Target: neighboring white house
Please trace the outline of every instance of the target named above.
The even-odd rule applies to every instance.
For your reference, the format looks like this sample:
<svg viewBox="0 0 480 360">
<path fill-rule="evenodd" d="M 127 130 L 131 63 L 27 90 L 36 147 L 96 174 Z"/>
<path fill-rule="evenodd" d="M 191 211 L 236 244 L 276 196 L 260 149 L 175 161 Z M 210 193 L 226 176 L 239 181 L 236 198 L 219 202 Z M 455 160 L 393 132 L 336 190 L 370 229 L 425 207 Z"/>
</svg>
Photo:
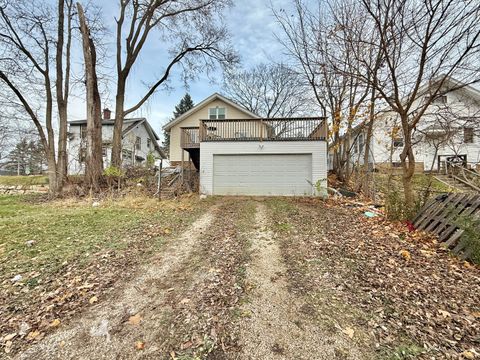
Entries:
<svg viewBox="0 0 480 360">
<path fill-rule="evenodd" d="M 480 91 L 469 85 L 462 86 L 458 81 L 450 78 L 444 83 L 441 96 L 434 100 L 425 112 L 413 134 L 414 141 L 415 167 L 417 172 L 428 171 L 437 171 L 443 169 L 446 159 L 454 157 L 464 160 L 468 167 L 477 168 L 480 163 Z M 378 169 L 387 169 L 391 167 L 400 167 L 400 155 L 403 148 L 403 138 L 400 121 L 392 111 L 385 111 L 379 115 L 375 121 L 373 129 L 373 137 L 370 145 L 369 166 Z M 352 133 L 352 152 L 351 162 L 355 164 L 363 164 L 366 134 L 366 129 L 359 126 Z M 429 95 L 429 86 L 425 86 L 420 89 L 418 98 L 411 108 L 416 110 Z M 332 151 L 329 152 L 329 169 L 331 169 Z"/>
<path fill-rule="evenodd" d="M 161 158 L 166 158 L 158 143 L 159 138 L 148 122 L 145 118 L 131 118 L 129 119 L 124 119 L 124 129 L 122 133 L 122 162 L 123 166 L 136 165 L 141 165 L 146 163 L 148 154 L 152 154 L 156 159 Z M 68 140 L 68 175 L 83 174 L 85 169 L 86 120 L 75 120 L 69 122 Z M 109 166 L 111 157 L 111 146 L 113 134 L 114 120 L 111 118 L 111 111 L 105 108 L 102 123 L 102 140 L 103 144 L 102 151 L 103 160 L 105 168 Z"/>
<path fill-rule="evenodd" d="M 208 195 L 325 195 L 327 183 L 327 146 L 326 139 L 327 131 L 325 118 L 262 119 L 222 95 L 215 93 L 184 114 L 165 125 L 164 129 L 170 132 L 170 163 L 186 165 L 190 157 L 200 174 L 200 193 Z"/>
</svg>

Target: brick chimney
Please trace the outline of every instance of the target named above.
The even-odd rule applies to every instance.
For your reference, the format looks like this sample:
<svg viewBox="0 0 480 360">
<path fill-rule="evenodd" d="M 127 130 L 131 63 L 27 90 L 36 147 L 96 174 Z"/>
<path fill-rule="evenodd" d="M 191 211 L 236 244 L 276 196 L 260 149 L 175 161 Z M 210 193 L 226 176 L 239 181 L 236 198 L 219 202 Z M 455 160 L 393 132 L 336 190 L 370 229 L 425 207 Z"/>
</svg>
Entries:
<svg viewBox="0 0 480 360">
<path fill-rule="evenodd" d="M 110 110 L 107 108 L 106 107 L 103 111 L 103 118 L 104 120 L 108 120 L 111 119 L 111 110 Z"/>
</svg>

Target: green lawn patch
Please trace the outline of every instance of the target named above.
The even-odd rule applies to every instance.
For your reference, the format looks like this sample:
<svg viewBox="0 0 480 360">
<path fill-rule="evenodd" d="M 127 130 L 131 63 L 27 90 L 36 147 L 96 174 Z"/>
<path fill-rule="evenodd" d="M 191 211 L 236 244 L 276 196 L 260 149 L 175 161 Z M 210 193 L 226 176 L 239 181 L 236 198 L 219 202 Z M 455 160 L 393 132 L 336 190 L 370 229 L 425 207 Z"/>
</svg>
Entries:
<svg viewBox="0 0 480 360">
<path fill-rule="evenodd" d="M 48 185 L 48 177 L 43 175 L 31 175 L 29 176 L 0 176 L 0 185 L 13 186 L 22 186 L 43 185 Z"/>
<path fill-rule="evenodd" d="M 89 201 L 80 202 L 69 200 L 61 202 L 43 202 L 26 201 L 32 197 L 17 196 L 0 196 L 0 269 L 0 282 L 15 275 L 35 270 L 44 273 L 51 273 L 59 270 L 63 263 L 72 261 L 87 262 L 92 254 L 105 250 L 124 250 L 133 242 L 144 236 L 144 232 L 150 231 L 160 241 L 163 236 L 170 234 L 175 226 L 187 220 L 190 216 L 191 205 L 179 202 L 178 206 L 171 203 L 141 199 L 106 202 L 95 208 Z M 185 219 L 178 215 L 185 212 Z M 164 234 L 159 229 L 166 229 Z"/>
</svg>

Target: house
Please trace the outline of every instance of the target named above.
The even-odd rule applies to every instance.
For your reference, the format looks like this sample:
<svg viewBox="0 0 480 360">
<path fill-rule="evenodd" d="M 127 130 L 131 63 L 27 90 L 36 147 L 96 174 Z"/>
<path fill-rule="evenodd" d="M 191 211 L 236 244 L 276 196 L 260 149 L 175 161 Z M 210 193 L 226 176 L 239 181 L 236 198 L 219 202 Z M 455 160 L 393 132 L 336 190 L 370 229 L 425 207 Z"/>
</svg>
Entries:
<svg viewBox="0 0 480 360">
<path fill-rule="evenodd" d="M 439 95 L 428 107 L 413 133 L 414 151 L 416 172 L 430 171 L 444 171 L 446 159 L 456 159 L 462 161 L 468 168 L 478 168 L 480 164 L 480 91 L 472 86 L 463 84 L 452 78 L 448 78 L 444 83 Z M 400 121 L 394 112 L 387 110 L 381 112 L 377 117 L 373 126 L 372 140 L 370 144 L 369 166 L 378 170 L 386 170 L 392 168 L 401 168 L 400 157 L 404 144 Z M 361 125 L 352 130 L 352 140 L 351 163 L 363 165 L 366 136 L 366 128 Z M 417 110 L 429 95 L 431 87 L 437 85 L 434 83 L 421 87 L 418 97 L 411 108 Z M 332 166 L 333 150 L 330 146 L 329 155 L 329 170 Z"/>
<path fill-rule="evenodd" d="M 124 120 L 122 136 L 122 162 L 123 166 L 139 165 L 146 164 L 147 157 L 150 153 L 157 159 L 166 157 L 158 144 L 159 138 L 151 126 L 145 118 L 129 118 Z M 68 175 L 83 174 L 85 169 L 85 155 L 87 120 L 75 120 L 69 122 L 68 143 Z M 111 111 L 104 108 L 102 123 L 102 139 L 103 143 L 102 152 L 104 168 L 109 167 L 111 156 L 111 144 L 113 135 L 114 121 L 111 117 Z"/>
<path fill-rule="evenodd" d="M 324 118 L 311 118 L 263 119 L 232 101 L 216 92 L 185 113 L 165 125 L 164 129 L 170 132 L 170 164 L 186 166 L 190 159 L 200 174 L 200 194 L 212 195 L 325 195 L 327 183 L 327 125 Z"/>
</svg>

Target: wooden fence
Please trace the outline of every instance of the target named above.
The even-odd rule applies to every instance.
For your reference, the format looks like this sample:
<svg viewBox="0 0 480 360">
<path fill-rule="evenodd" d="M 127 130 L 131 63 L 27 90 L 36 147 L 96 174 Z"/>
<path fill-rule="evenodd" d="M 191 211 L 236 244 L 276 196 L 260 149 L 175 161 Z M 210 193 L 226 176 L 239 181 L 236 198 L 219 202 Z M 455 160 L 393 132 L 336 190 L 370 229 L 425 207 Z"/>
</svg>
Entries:
<svg viewBox="0 0 480 360">
<path fill-rule="evenodd" d="M 464 219 L 471 219 L 478 223 L 480 219 L 480 195 L 476 194 L 460 193 L 453 193 L 451 194 L 445 194 L 441 195 L 427 203 L 420 211 L 414 220 L 414 225 L 416 229 L 423 230 L 435 233 L 439 237 L 439 241 L 448 248 L 452 249 L 456 253 L 462 253 L 465 258 L 471 257 L 471 249 L 465 249 L 466 244 L 461 240 L 466 230 L 459 228 L 459 223 Z M 480 228 L 478 232 L 480 238 Z"/>
</svg>

